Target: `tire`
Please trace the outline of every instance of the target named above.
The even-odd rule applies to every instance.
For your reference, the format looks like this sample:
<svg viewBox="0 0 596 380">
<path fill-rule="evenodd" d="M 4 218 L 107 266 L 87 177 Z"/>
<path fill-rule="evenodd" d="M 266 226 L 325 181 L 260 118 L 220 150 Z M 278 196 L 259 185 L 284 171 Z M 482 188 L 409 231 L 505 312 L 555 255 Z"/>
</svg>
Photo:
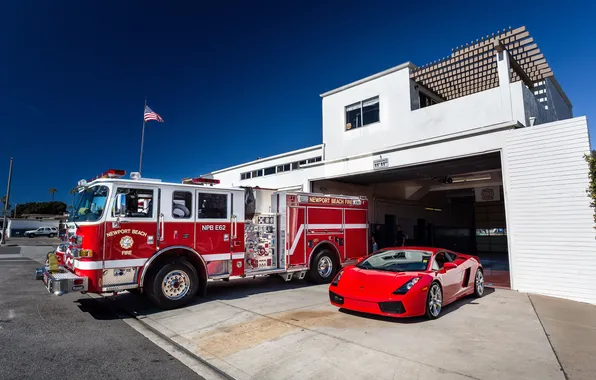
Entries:
<svg viewBox="0 0 596 380">
<path fill-rule="evenodd" d="M 484 285 L 485 283 L 483 275 L 483 272 L 481 268 L 478 268 L 476 274 L 475 273 L 474 290 L 474 294 L 473 292 L 474 297 L 479 298 L 480 298 L 484 295 L 485 291 Z"/>
<path fill-rule="evenodd" d="M 51 233 L 47 236 L 49 236 L 49 238 L 51 238 L 55 237 L 55 234 Z"/>
<path fill-rule="evenodd" d="M 145 290 L 151 301 L 158 307 L 165 310 L 178 308 L 187 304 L 193 299 L 200 287 L 199 278 L 195 269 L 192 265 L 185 260 L 178 259 L 167 262 L 160 268 L 156 268 L 150 276 L 146 285 Z"/>
<path fill-rule="evenodd" d="M 307 280 L 316 284 L 321 284 L 330 283 L 333 279 L 337 271 L 338 264 L 335 259 L 335 255 L 330 251 L 324 249 L 317 253 L 313 261 L 308 273 Z"/>
<path fill-rule="evenodd" d="M 28 236 L 26 237 L 32 238 L 35 236 L 33 234 L 29 234 L 25 236 Z"/>
<path fill-rule="evenodd" d="M 439 317 L 442 310 L 442 301 L 443 297 L 442 290 L 440 286 L 437 282 L 434 282 L 430 285 L 426 300 L 426 311 L 425 315 L 428 320 L 433 320 Z M 433 306 L 430 306 L 432 302 Z"/>
</svg>

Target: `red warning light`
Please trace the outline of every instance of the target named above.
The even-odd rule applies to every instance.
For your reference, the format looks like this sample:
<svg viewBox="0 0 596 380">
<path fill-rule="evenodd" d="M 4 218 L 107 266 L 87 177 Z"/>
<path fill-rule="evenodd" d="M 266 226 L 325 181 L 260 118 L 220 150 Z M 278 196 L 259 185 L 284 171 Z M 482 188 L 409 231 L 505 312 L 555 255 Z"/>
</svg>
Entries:
<svg viewBox="0 0 596 380">
<path fill-rule="evenodd" d="M 220 182 L 220 180 L 207 178 L 197 177 L 198 178 L 193 178 L 192 181 L 193 184 L 219 184 Z"/>
</svg>

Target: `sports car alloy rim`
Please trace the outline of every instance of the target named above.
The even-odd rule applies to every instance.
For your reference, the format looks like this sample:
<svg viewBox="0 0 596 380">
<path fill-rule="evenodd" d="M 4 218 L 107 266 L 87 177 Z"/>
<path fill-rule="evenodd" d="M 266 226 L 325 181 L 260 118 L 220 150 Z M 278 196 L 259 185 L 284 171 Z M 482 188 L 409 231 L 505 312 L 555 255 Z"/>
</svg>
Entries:
<svg viewBox="0 0 596 380">
<path fill-rule="evenodd" d="M 333 268 L 333 266 L 332 262 L 330 258 L 326 256 L 324 256 L 319 260 L 318 265 L 318 272 L 321 277 L 326 278 L 330 276 L 332 272 Z"/>
<path fill-rule="evenodd" d="M 484 280 L 482 272 L 483 271 L 477 270 L 476 275 L 476 290 L 479 295 L 482 295 L 484 290 Z"/>
<path fill-rule="evenodd" d="M 442 295 L 439 286 L 435 285 L 434 284 L 431 288 L 430 292 L 429 303 L 429 308 L 432 315 L 432 316 L 437 317 L 439 314 L 441 310 L 442 304 Z"/>
<path fill-rule="evenodd" d="M 190 288 L 190 281 L 189 276 L 184 272 L 179 270 L 175 270 L 168 273 L 164 278 L 162 285 L 162 291 L 166 298 L 173 300 L 177 300 L 182 298 L 189 292 Z"/>
</svg>

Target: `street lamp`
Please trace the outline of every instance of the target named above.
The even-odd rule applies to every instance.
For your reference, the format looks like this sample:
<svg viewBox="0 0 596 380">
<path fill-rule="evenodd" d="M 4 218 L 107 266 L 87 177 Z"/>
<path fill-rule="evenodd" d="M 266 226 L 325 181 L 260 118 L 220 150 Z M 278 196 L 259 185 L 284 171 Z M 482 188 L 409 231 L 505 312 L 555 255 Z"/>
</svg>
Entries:
<svg viewBox="0 0 596 380">
<path fill-rule="evenodd" d="M 0 237 L 0 245 L 4 245 L 6 242 L 6 237 L 7 217 L 7 213 L 8 207 L 10 200 L 11 180 L 12 176 L 13 158 L 12 157 L 10 158 L 9 171 L 6 198 L 4 205 L 4 209 L 2 229 L 2 233 Z"/>
</svg>

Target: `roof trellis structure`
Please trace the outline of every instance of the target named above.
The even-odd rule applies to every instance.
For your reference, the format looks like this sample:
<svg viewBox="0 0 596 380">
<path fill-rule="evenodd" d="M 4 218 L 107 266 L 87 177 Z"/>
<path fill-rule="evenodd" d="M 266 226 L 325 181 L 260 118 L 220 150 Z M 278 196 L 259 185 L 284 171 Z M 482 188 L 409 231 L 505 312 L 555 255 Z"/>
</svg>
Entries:
<svg viewBox="0 0 596 380">
<path fill-rule="evenodd" d="M 449 100 L 497 87 L 499 84 L 497 66 L 497 53 L 504 50 L 509 53 L 511 70 L 510 77 L 511 82 L 523 81 L 529 88 L 533 88 L 535 83 L 553 75 L 552 71 L 534 40 L 524 26 L 518 28 L 500 31 L 452 49 L 452 55 L 411 70 L 410 78 L 419 84 L 427 88 L 445 100 Z"/>
</svg>

